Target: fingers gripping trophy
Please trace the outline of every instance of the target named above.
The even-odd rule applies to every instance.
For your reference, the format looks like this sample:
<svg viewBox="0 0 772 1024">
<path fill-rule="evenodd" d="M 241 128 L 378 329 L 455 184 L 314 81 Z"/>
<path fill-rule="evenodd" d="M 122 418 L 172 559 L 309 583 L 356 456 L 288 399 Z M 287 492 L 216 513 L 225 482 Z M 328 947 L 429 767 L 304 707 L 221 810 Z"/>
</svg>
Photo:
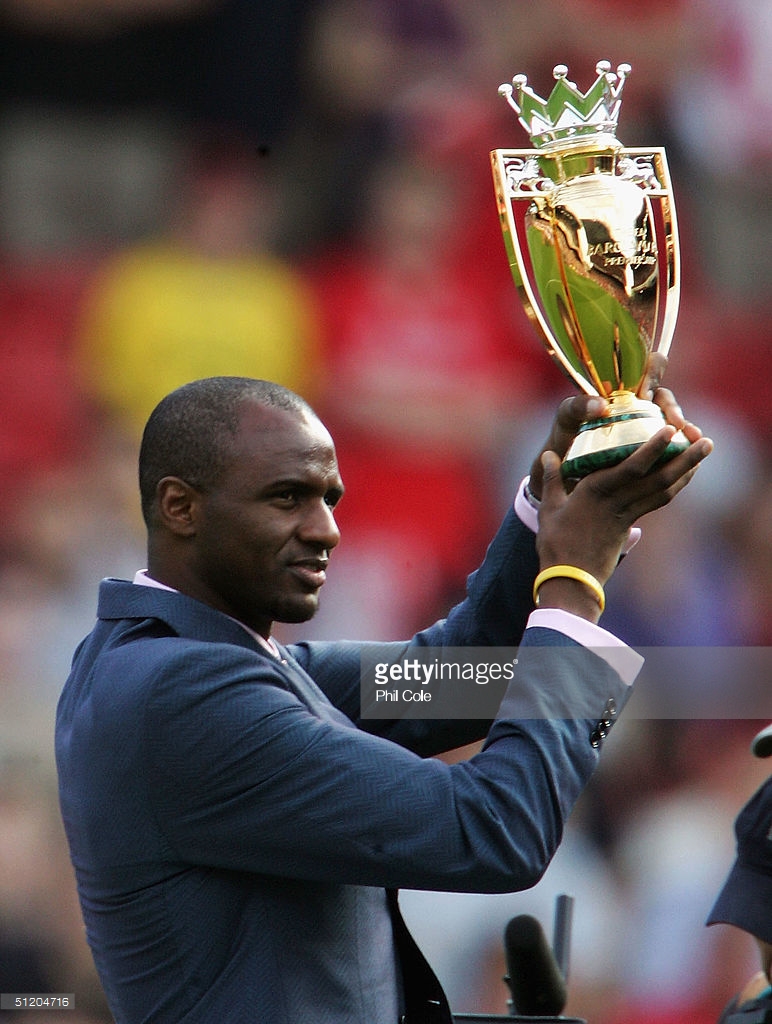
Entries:
<svg viewBox="0 0 772 1024">
<path fill-rule="evenodd" d="M 584 392 L 608 399 L 608 415 L 585 422 L 563 461 L 563 477 L 576 480 L 595 470 L 618 463 L 665 425 L 660 408 L 644 398 L 650 357 L 656 352 L 666 357 L 673 337 L 679 301 L 679 251 L 672 190 L 664 148 L 626 148 L 615 138 L 622 91 L 631 66 L 621 63 L 614 74 L 608 61 L 596 64 L 597 79 L 586 94 L 569 81 L 565 64 L 554 67 L 555 88 L 545 101 L 530 89 L 523 74 L 499 89 L 531 137 L 532 150 L 495 150 L 491 155 L 498 207 L 509 263 L 525 308 L 554 359 Z M 668 459 L 688 447 L 688 439 L 678 431 L 661 458 Z"/>
</svg>

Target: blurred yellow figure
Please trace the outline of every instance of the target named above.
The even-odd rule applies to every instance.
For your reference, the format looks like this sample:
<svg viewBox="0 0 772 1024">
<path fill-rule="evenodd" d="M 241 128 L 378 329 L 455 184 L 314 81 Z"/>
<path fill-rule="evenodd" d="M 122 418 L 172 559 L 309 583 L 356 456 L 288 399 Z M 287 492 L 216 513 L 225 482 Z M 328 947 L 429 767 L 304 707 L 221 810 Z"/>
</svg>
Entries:
<svg viewBox="0 0 772 1024">
<path fill-rule="evenodd" d="M 177 206 L 168 231 L 160 239 L 141 242 L 110 257 L 95 278 L 82 310 L 78 349 L 85 386 L 105 411 L 123 421 L 130 430 L 140 431 L 151 409 L 168 391 L 191 379 L 215 375 L 242 375 L 272 379 L 313 400 L 318 390 L 320 374 L 316 322 L 312 300 L 299 273 L 272 252 L 272 193 L 256 155 L 221 143 L 197 156 L 179 188 Z"/>
</svg>

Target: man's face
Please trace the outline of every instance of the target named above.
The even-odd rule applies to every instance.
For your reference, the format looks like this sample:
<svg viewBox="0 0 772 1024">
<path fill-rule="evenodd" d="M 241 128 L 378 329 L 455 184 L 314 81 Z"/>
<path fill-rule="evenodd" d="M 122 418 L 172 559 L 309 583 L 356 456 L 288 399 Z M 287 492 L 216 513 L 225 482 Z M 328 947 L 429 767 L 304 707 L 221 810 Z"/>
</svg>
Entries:
<svg viewBox="0 0 772 1024">
<path fill-rule="evenodd" d="M 240 621 L 267 637 L 273 621 L 303 622 L 315 615 L 329 557 L 340 538 L 333 510 L 343 491 L 332 439 L 320 421 L 312 416 L 247 401 L 242 408 L 238 433 L 232 442 L 232 460 L 215 487 L 198 495 L 192 569 L 194 596 Z"/>
</svg>

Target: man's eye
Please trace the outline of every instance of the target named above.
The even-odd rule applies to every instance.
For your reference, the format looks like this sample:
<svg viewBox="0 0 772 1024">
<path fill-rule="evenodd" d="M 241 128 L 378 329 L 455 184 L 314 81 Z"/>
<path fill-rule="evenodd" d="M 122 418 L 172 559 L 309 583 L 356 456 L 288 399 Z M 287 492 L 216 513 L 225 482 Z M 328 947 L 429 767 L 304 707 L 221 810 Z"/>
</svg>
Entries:
<svg viewBox="0 0 772 1024">
<path fill-rule="evenodd" d="M 288 489 L 277 493 L 275 496 L 279 501 L 289 504 L 293 504 L 297 501 L 298 495 L 296 490 Z"/>
</svg>

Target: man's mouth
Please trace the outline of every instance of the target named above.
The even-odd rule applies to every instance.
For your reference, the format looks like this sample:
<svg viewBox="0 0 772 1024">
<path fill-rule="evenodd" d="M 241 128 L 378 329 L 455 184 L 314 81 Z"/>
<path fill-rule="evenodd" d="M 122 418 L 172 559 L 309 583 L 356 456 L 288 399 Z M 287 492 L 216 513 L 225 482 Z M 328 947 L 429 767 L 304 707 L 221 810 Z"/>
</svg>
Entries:
<svg viewBox="0 0 772 1024">
<path fill-rule="evenodd" d="M 289 567 L 293 574 L 300 580 L 310 589 L 318 589 L 326 582 L 326 570 L 329 560 L 328 558 L 316 557 L 301 559 L 289 564 Z"/>
</svg>

